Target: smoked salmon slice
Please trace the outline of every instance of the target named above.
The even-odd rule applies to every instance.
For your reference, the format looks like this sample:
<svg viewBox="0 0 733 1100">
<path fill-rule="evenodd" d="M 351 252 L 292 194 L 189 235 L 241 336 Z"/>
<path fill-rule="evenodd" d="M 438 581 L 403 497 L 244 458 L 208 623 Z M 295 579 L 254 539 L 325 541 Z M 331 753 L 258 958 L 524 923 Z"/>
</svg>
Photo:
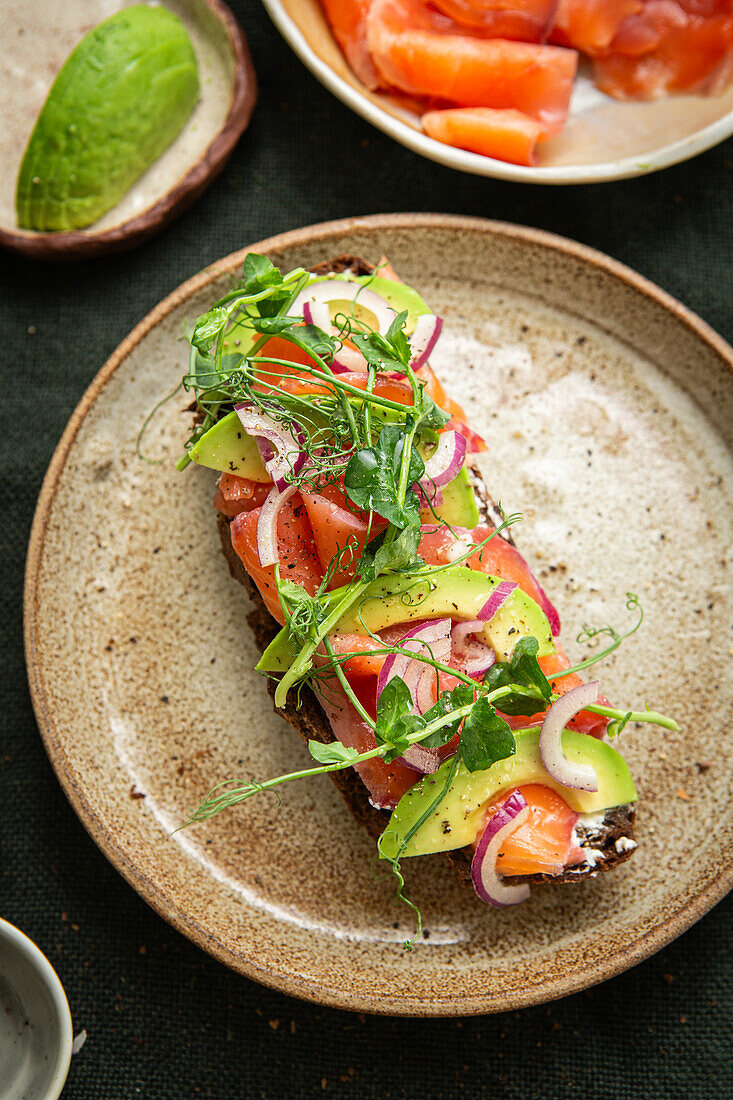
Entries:
<svg viewBox="0 0 733 1100">
<path fill-rule="evenodd" d="M 214 506 L 217 511 L 231 518 L 242 512 L 251 510 L 262 505 L 272 485 L 259 483 L 237 475 L 227 473 L 223 473 L 220 478 L 214 500 Z"/>
<path fill-rule="evenodd" d="M 425 113 L 421 120 L 423 129 L 427 135 L 446 144 L 507 162 L 530 166 L 536 163 L 536 145 L 543 132 L 540 123 L 519 111 L 511 109 L 473 108 L 458 108 Z"/>
<path fill-rule="evenodd" d="M 349 510 L 316 493 L 300 492 L 307 512 L 323 576 L 338 554 L 338 567 L 334 569 L 328 587 L 334 589 L 348 583 L 354 575 L 366 544 L 369 531 L 368 523 Z"/>
<path fill-rule="evenodd" d="M 637 15 L 643 10 L 642 0 L 559 0 L 555 20 L 549 40 L 560 45 L 573 47 L 591 55 L 607 50 L 626 18 Z"/>
<path fill-rule="evenodd" d="M 553 789 L 537 784 L 531 784 L 518 788 L 530 807 L 530 816 L 528 821 L 505 840 L 497 859 L 497 871 L 505 876 L 543 873 L 553 875 L 561 874 L 565 868 L 575 866 L 583 862 L 585 855 L 581 848 L 573 843 L 572 835 L 578 816 Z"/>
<path fill-rule="evenodd" d="M 323 576 L 305 507 L 297 494 L 281 507 L 277 521 L 278 548 L 281 562 L 281 576 L 303 587 L 312 597 L 315 593 Z M 277 593 L 273 566 L 263 567 L 260 562 L 257 546 L 257 524 L 260 508 L 240 513 L 234 518 L 230 526 L 232 545 L 257 587 L 269 612 L 283 626 L 284 618 Z"/>
<path fill-rule="evenodd" d="M 718 91 L 729 82 L 733 71 L 733 10 L 707 16 L 685 11 L 680 3 L 679 10 L 685 21 L 665 30 L 654 48 L 638 57 L 614 53 L 595 61 L 595 80 L 601 91 L 616 98 L 641 100 L 657 98 L 668 93 L 688 91 Z"/>
<path fill-rule="evenodd" d="M 483 31 L 494 37 L 522 40 L 532 42 L 539 42 L 543 40 L 553 20 L 557 0 L 434 0 L 435 7 L 461 25 L 475 31 Z"/>
<path fill-rule="evenodd" d="M 366 87 L 373 90 L 378 87 L 379 79 L 368 49 L 366 34 L 366 16 L 372 0 L 322 0 L 324 9 L 335 38 L 353 72 Z"/>
<path fill-rule="evenodd" d="M 536 119 L 548 135 L 559 131 L 566 119 L 578 55 L 573 50 L 500 39 L 481 39 L 465 35 L 441 33 L 425 26 L 424 7 L 419 0 L 373 0 L 367 18 L 367 43 L 377 70 L 385 84 L 409 93 L 439 97 L 467 107 L 514 108 Z"/>
</svg>

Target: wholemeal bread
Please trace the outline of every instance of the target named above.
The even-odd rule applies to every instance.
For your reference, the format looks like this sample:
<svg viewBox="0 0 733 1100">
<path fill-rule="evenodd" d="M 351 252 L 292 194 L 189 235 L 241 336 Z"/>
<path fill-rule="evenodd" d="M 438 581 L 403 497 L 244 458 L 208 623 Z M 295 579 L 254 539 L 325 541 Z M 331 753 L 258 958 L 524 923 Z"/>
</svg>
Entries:
<svg viewBox="0 0 733 1100">
<path fill-rule="evenodd" d="M 612 868 L 629 858 L 636 846 L 634 839 L 634 806 L 626 805 L 611 809 L 591 819 L 581 817 L 576 827 L 577 842 L 589 853 L 584 862 L 557 875 L 541 874 L 512 877 L 511 882 L 547 882 L 558 884 L 577 882 Z M 229 518 L 220 514 L 218 520 L 222 549 L 232 576 L 243 585 L 253 605 L 248 620 L 258 647 L 263 651 L 281 628 L 267 610 L 258 590 L 246 571 L 232 544 Z M 376 839 L 384 829 L 389 815 L 371 804 L 366 787 L 353 768 L 331 773 L 331 778 L 338 788 L 354 818 Z M 306 743 L 311 739 L 325 743 L 334 741 L 333 731 L 315 695 L 308 687 L 302 687 L 297 705 L 290 703 L 276 712 L 293 726 Z M 343 255 L 314 266 L 311 270 L 318 275 L 348 272 L 358 275 L 372 274 L 375 269 L 372 264 L 358 256 Z M 483 523 L 496 527 L 500 519 L 477 465 L 470 467 L 470 475 Z M 470 883 L 471 848 L 446 853 L 461 879 Z M 268 689 L 274 700 L 275 683 L 270 679 Z M 503 536 L 512 541 L 507 531 Z"/>
</svg>

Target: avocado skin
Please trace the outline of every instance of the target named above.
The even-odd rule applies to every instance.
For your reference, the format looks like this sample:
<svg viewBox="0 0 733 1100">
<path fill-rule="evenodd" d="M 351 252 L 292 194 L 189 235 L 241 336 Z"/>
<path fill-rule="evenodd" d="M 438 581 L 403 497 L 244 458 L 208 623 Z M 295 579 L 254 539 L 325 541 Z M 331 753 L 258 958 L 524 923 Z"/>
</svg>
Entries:
<svg viewBox="0 0 733 1100">
<path fill-rule="evenodd" d="M 483 827 L 485 805 L 503 790 L 509 790 L 522 785 L 536 783 L 555 789 L 575 812 L 593 814 L 617 806 L 626 805 L 636 800 L 637 794 L 628 766 L 622 756 L 607 743 L 573 730 L 564 730 L 563 747 L 570 760 L 591 764 L 595 768 L 599 783 L 598 792 L 579 791 L 561 786 L 550 777 L 542 764 L 539 751 L 539 729 L 515 731 L 516 754 L 499 761 L 487 770 L 471 773 L 460 763 L 448 793 L 433 814 L 413 836 L 401 855 L 410 856 L 450 850 L 471 845 Z M 425 777 L 402 797 L 385 830 L 382 847 L 387 856 L 396 856 L 403 837 L 431 804 L 445 781 L 451 765 L 449 760 L 433 775 Z"/>
<path fill-rule="evenodd" d="M 112 208 L 140 175 L 156 160 L 180 132 L 199 98 L 198 64 L 188 35 L 180 19 L 164 8 L 136 5 L 120 11 L 94 28 L 79 42 L 59 72 L 37 120 L 22 161 L 16 190 L 16 207 L 19 227 L 40 231 L 70 230 L 87 227 Z"/>
</svg>

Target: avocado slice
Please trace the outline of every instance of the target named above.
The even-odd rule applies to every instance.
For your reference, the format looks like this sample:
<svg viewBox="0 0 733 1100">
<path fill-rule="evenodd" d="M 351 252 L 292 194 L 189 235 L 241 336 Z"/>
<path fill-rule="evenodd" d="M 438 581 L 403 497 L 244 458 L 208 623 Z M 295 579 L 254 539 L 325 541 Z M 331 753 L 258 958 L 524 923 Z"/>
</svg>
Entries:
<svg viewBox="0 0 733 1100">
<path fill-rule="evenodd" d="M 516 754 L 497 762 L 490 769 L 470 773 L 461 762 L 446 796 L 424 824 L 418 829 L 400 854 L 403 839 L 427 810 L 446 782 L 452 761 L 446 761 L 434 775 L 426 776 L 403 796 L 392 814 L 381 841 L 381 850 L 390 858 L 445 852 L 472 844 L 482 829 L 485 806 L 501 793 L 526 784 L 540 784 L 554 790 L 578 813 L 591 814 L 636 801 L 637 794 L 631 774 L 624 758 L 607 743 L 573 730 L 565 730 L 562 736 L 564 754 L 572 761 L 592 765 L 598 778 L 598 792 L 586 792 L 565 787 L 555 782 L 547 773 L 540 758 L 538 729 L 515 731 Z"/>
<path fill-rule="evenodd" d="M 17 182 L 16 207 L 20 227 L 39 231 L 68 230 L 90 225 L 115 205 L 132 184 L 169 145 L 183 128 L 199 96 L 198 64 L 191 42 L 182 21 L 168 9 L 139 4 L 124 8 L 89 31 L 75 47 L 58 74 L 41 111 L 25 151 Z"/>
<path fill-rule="evenodd" d="M 428 576 L 396 574 L 379 578 L 368 586 L 356 609 L 348 612 L 340 619 L 335 629 L 336 633 L 364 633 L 367 626 L 373 633 L 392 625 L 446 617 L 464 620 L 473 620 L 501 579 L 457 565 Z M 484 629 L 484 638 L 495 650 L 500 660 L 508 660 L 519 638 L 528 635 L 534 635 L 539 643 L 538 655 L 542 656 L 554 653 L 554 645 L 548 621 L 539 606 L 518 587 Z M 290 645 L 288 628 L 284 627 L 265 651 L 257 666 L 259 672 L 282 673 L 289 668 L 295 658 L 295 650 Z M 329 594 L 329 603 L 338 600 L 345 590 L 341 589 Z"/>
<path fill-rule="evenodd" d="M 218 471 L 227 472 L 261 483 L 268 483 L 271 479 L 265 469 L 254 438 L 245 431 L 236 412 L 232 411 L 210 428 L 188 451 L 188 457 L 198 464 Z"/>
</svg>

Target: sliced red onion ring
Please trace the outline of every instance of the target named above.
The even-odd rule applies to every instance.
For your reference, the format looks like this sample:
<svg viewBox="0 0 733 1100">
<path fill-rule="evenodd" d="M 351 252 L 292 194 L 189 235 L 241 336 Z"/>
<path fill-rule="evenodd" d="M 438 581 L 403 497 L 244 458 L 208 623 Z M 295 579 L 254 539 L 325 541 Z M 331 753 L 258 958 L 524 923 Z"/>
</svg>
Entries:
<svg viewBox="0 0 733 1100">
<path fill-rule="evenodd" d="M 427 362 L 441 333 L 443 322 L 441 318 L 431 314 L 424 314 L 418 317 L 413 333 L 409 338 L 413 357 L 411 363 L 412 369 L 418 369 Z"/>
<path fill-rule="evenodd" d="M 411 693 L 415 711 L 421 715 L 434 703 L 432 688 L 436 674 L 432 667 L 410 657 L 408 652 L 431 652 L 436 660 L 447 664 L 451 651 L 450 633 L 451 619 L 441 619 L 420 624 L 406 633 L 400 641 L 401 649 L 407 651 L 391 653 L 386 659 L 379 674 L 377 685 L 377 700 L 389 681 L 396 676 L 401 676 Z M 436 751 L 414 744 L 397 760 L 424 774 L 431 774 L 440 766 L 441 761 Z"/>
<path fill-rule="evenodd" d="M 471 865 L 471 876 L 475 890 L 480 899 L 496 907 L 504 907 L 522 902 L 530 896 L 529 884 L 507 885 L 497 872 L 497 857 L 505 840 L 526 822 L 530 814 L 530 807 L 519 790 L 512 793 L 500 806 L 489 820 L 479 841 Z"/>
<path fill-rule="evenodd" d="M 257 524 L 257 549 L 260 562 L 262 566 L 273 565 L 279 561 L 279 554 L 277 532 L 277 521 L 279 512 L 284 503 L 298 490 L 296 485 L 288 485 L 282 492 L 275 487 L 271 489 L 261 508 Z"/>
<path fill-rule="evenodd" d="M 380 333 L 386 333 L 396 314 L 384 299 L 368 287 L 356 281 L 334 278 L 311 283 L 302 290 L 290 307 L 289 314 L 295 316 L 304 315 L 304 305 L 309 302 L 312 311 L 314 304 L 324 303 L 327 305 L 334 301 L 356 301 L 375 315 Z"/>
<path fill-rule="evenodd" d="M 450 638 L 451 620 L 446 618 L 422 623 L 408 631 L 400 641 L 400 651 L 389 654 L 380 671 L 377 684 L 377 700 L 389 681 L 396 676 L 400 676 L 405 682 L 412 695 L 413 703 L 416 703 L 417 683 L 424 670 L 434 674 L 434 670 L 423 662 L 414 660 L 409 656 L 410 652 L 418 652 L 424 655 L 431 653 L 436 660 L 446 664 L 450 657 L 451 647 Z"/>
<path fill-rule="evenodd" d="M 429 492 L 431 488 L 440 488 L 451 482 L 458 474 L 463 467 L 467 451 L 467 442 L 464 436 L 455 431 L 446 431 L 440 435 L 437 447 L 425 464 L 425 472 L 420 481 L 420 485 Z"/>
<path fill-rule="evenodd" d="M 518 586 L 517 582 L 501 581 L 494 589 L 486 602 L 479 611 L 477 617 L 484 623 L 490 621 L 496 614 Z"/>
<path fill-rule="evenodd" d="M 459 622 L 454 625 L 451 632 L 453 651 L 456 657 L 461 661 L 463 671 L 470 676 L 474 676 L 484 673 L 496 661 L 496 656 L 492 648 L 481 639 L 472 636 L 483 632 L 484 622 L 478 619 L 465 622 Z"/>
<path fill-rule="evenodd" d="M 599 683 L 596 681 L 574 687 L 554 703 L 549 709 L 542 724 L 539 739 L 539 745 L 542 762 L 548 773 L 558 784 L 575 789 L 593 792 L 598 791 L 598 779 L 594 768 L 590 765 L 570 762 L 565 756 L 562 747 L 562 732 L 569 721 L 587 705 L 597 702 L 599 693 Z"/>
<path fill-rule="evenodd" d="M 306 301 L 303 305 L 303 317 L 307 325 L 311 324 L 316 326 L 326 333 L 330 334 L 332 330 L 332 323 L 328 304 L 324 302 L 310 301 Z"/>
<path fill-rule="evenodd" d="M 358 372 L 366 373 L 368 369 L 368 364 L 361 352 L 357 349 L 346 344 L 342 344 L 341 348 L 337 352 L 334 357 L 332 364 L 332 369 L 335 373 Z"/>
<path fill-rule="evenodd" d="M 241 404 L 234 407 L 240 421 L 249 435 L 254 437 L 266 469 L 279 491 L 284 491 L 288 484 L 286 475 L 296 475 L 306 461 L 306 455 L 304 450 L 305 436 L 301 429 L 296 427 L 297 439 L 288 429 L 261 410 L 251 406 Z M 264 446 L 262 440 L 268 441 Z"/>
<path fill-rule="evenodd" d="M 422 775 L 433 774 L 441 767 L 442 761 L 436 750 L 426 748 L 419 744 L 410 746 L 401 757 L 396 758 L 397 762 L 407 765 L 411 769 Z"/>
</svg>

